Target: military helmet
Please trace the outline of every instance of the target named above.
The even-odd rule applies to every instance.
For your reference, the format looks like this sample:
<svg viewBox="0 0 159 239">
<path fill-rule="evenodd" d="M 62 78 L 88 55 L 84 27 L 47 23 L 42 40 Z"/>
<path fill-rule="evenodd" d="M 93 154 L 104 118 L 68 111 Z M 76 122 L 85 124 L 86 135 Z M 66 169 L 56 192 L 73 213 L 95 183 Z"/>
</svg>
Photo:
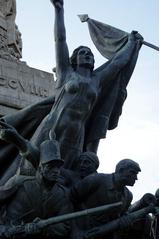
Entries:
<svg viewBox="0 0 159 239">
<path fill-rule="evenodd" d="M 56 140 L 52 139 L 53 140 L 45 140 L 40 146 L 40 163 L 43 164 L 49 163 L 52 162 L 52 163 L 54 162 L 58 162 L 62 165 L 64 161 L 61 158 L 59 144 Z"/>
</svg>

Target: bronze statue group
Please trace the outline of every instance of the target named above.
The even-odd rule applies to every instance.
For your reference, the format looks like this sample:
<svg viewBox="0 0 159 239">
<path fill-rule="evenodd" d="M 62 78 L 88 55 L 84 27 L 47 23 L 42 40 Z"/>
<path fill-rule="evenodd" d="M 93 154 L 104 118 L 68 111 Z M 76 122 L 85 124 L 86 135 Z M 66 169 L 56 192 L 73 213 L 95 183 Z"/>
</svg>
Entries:
<svg viewBox="0 0 159 239">
<path fill-rule="evenodd" d="M 137 162 L 130 159 L 122 159 L 116 166 L 113 174 L 106 174 L 98 173 L 99 162 L 97 151 L 100 139 L 105 137 L 107 130 L 112 130 L 117 126 L 122 110 L 122 106 L 127 96 L 126 87 L 133 72 L 143 39 L 141 35 L 134 31 L 124 37 L 124 44 L 117 52 L 113 53 L 108 61 L 94 71 L 94 56 L 90 48 L 83 46 L 76 48 L 70 58 L 65 33 L 63 0 L 51 0 L 55 10 L 55 27 L 54 25 L 56 60 L 56 66 L 55 70 L 56 76 L 55 88 L 52 96 L 38 103 L 25 108 L 14 114 L 5 116 L 0 119 L 0 172 L 1 178 L 0 185 L 0 238 L 63 238 L 82 239 L 86 238 L 109 239 L 129 239 L 133 238 L 150 239 L 159 238 L 158 230 L 158 214 L 159 194 L 157 190 L 156 195 L 147 193 L 136 203 L 132 204 L 133 195 L 126 186 L 133 186 L 141 169 Z M 106 210 L 99 208 L 107 204 Z"/>
</svg>

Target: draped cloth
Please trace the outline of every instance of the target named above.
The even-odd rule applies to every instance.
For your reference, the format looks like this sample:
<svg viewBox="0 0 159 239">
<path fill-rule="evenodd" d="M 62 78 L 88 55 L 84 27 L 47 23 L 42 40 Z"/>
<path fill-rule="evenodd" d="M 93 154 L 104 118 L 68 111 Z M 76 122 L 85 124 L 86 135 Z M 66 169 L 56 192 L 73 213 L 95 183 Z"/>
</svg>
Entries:
<svg viewBox="0 0 159 239">
<path fill-rule="evenodd" d="M 127 97 L 127 89 L 126 89 L 131 77 L 135 67 L 138 58 L 139 48 L 140 50 L 140 45 L 136 45 L 130 61 L 127 64 L 127 65 L 122 68 L 119 72 L 110 82 L 106 87 L 103 87 L 97 102 L 93 109 L 93 110 L 90 117 L 89 118 L 85 128 L 86 133 L 85 134 L 85 144 L 87 144 L 94 141 L 99 140 L 106 137 L 107 130 L 111 130 L 115 129 L 118 125 L 119 119 L 122 113 L 122 108 L 125 101 Z M 113 59 L 113 58 L 107 62 L 107 64 L 111 64 Z"/>
<path fill-rule="evenodd" d="M 86 134 L 85 141 L 90 142 L 101 139 L 106 137 L 107 130 L 111 130 L 117 127 L 120 116 L 122 112 L 122 107 L 127 97 L 127 90 L 126 88 L 128 84 L 133 72 L 138 58 L 138 54 L 141 46 L 141 44 L 137 44 L 135 48 L 130 61 L 124 66 L 114 78 L 108 86 L 107 84 L 107 89 L 103 88 L 99 98 L 95 106 L 86 126 Z M 102 56 L 109 60 L 106 64 L 111 64 L 114 57 L 119 50 L 124 47 L 128 40 L 129 33 L 126 32 L 104 23 L 97 21 L 93 19 L 89 18 L 87 14 L 79 15 L 81 22 L 87 22 L 90 36 L 95 46 Z"/>
<path fill-rule="evenodd" d="M 128 37 L 128 33 L 104 23 L 97 21 L 93 19 L 89 18 L 87 14 L 83 14 L 85 15 L 79 15 L 80 20 L 83 22 L 87 22 L 90 35 L 92 40 L 94 44 L 98 50 L 105 58 L 110 59 L 126 44 Z"/>
</svg>

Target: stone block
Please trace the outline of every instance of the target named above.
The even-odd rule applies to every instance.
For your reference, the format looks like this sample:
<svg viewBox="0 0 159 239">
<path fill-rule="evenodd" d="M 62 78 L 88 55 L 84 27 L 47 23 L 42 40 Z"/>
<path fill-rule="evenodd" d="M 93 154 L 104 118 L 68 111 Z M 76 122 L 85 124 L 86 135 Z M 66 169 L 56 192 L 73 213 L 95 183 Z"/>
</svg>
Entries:
<svg viewBox="0 0 159 239">
<path fill-rule="evenodd" d="M 9 114 L 25 107 L 33 103 L 35 103 L 53 94 L 54 84 L 53 74 L 32 68 L 27 66 L 25 62 L 8 61 L 4 59 L 0 59 L 0 115 Z"/>
</svg>

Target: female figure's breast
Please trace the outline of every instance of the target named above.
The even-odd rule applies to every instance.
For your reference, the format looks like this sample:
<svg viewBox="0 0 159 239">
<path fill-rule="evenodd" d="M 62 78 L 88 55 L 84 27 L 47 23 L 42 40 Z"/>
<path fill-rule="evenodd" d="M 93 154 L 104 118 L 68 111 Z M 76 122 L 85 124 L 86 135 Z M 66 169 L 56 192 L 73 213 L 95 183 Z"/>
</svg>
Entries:
<svg viewBox="0 0 159 239">
<path fill-rule="evenodd" d="M 55 117 L 54 126 L 55 132 L 57 136 L 57 139 L 66 138 L 70 138 L 74 141 L 76 141 L 79 137 L 85 126 L 85 122 L 89 115 L 96 101 L 97 97 L 97 92 L 95 88 L 91 85 L 91 80 L 81 78 L 77 77 L 75 77 L 75 78 L 68 81 L 65 85 L 63 89 L 63 92 L 61 96 L 61 100 L 57 99 L 57 104 L 55 107 L 54 111 Z"/>
</svg>

